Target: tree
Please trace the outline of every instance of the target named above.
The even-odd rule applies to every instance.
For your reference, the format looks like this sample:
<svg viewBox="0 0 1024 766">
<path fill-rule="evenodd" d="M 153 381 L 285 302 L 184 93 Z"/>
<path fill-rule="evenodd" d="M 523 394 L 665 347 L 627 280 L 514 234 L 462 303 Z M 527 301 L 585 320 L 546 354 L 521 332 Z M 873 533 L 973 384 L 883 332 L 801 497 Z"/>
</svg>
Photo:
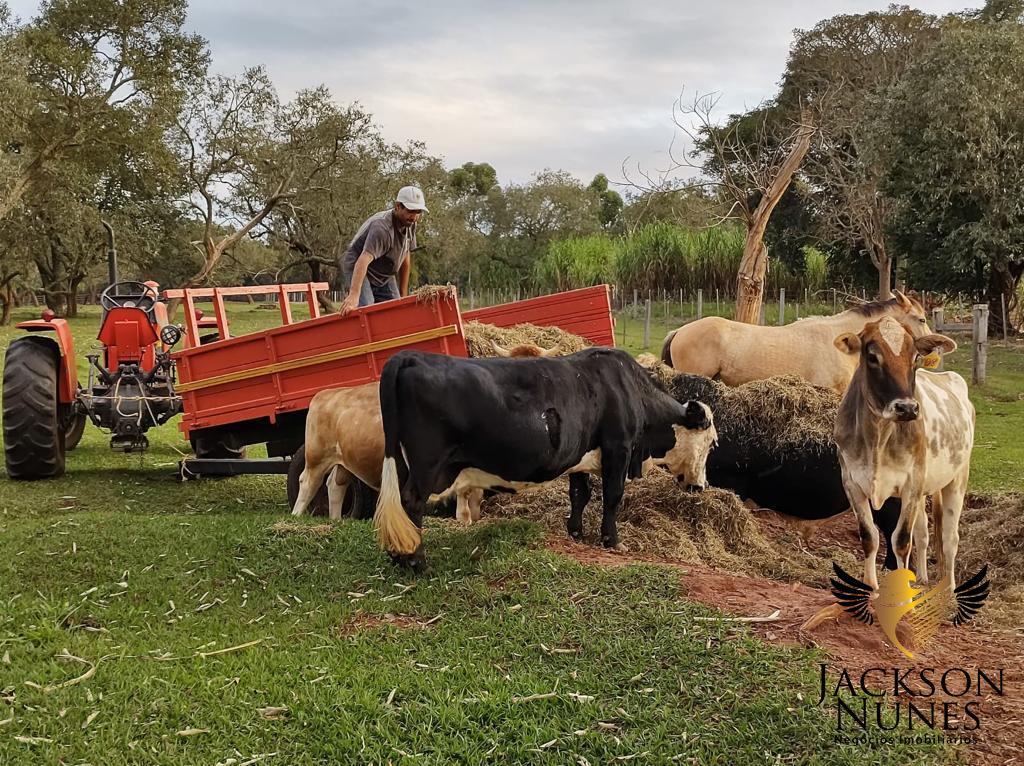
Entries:
<svg viewBox="0 0 1024 766">
<path fill-rule="evenodd" d="M 36 184 L 43 180 L 53 164 L 102 144 L 113 145 L 159 115 L 173 112 L 183 83 L 202 71 L 206 63 L 205 43 L 197 36 L 183 32 L 187 0 L 137 0 L 127 3 L 116 0 L 46 0 L 32 23 L 15 29 L 0 11 L 0 70 L 11 77 L 12 97 L 0 100 L 0 122 L 9 128 L 5 149 L 6 171 L 0 194 L 0 220 L 6 218 Z"/>
<path fill-rule="evenodd" d="M 598 173 L 591 182 L 587 189 L 597 195 L 599 206 L 599 218 L 605 229 L 616 230 L 621 222 L 621 217 L 624 206 L 624 202 L 621 196 L 615 191 L 610 189 L 607 177 L 602 173 Z"/>
<path fill-rule="evenodd" d="M 874 150 L 882 124 L 877 115 L 889 89 L 898 83 L 909 64 L 937 37 L 939 27 L 936 17 L 909 8 L 893 6 L 888 11 L 854 15 L 840 15 L 825 20 L 809 31 L 796 31 L 779 101 L 795 115 L 809 104 L 819 131 L 803 168 L 816 192 L 816 205 L 827 237 L 837 245 L 862 248 L 878 272 L 878 296 L 883 299 L 891 297 L 892 254 L 886 240 L 886 230 L 895 215 L 894 201 L 880 189 L 887 170 L 885 156 Z"/>
<path fill-rule="evenodd" d="M 495 169 L 489 163 L 478 163 L 468 162 L 449 172 L 449 182 L 453 190 L 458 197 L 473 195 L 478 197 L 486 195 L 491 189 L 497 185 L 497 175 Z"/>
<path fill-rule="evenodd" d="M 704 157 L 703 170 L 711 182 L 732 204 L 730 215 L 740 219 L 746 227 L 744 251 L 737 274 L 737 302 L 735 320 L 748 323 L 759 323 L 768 264 L 768 252 L 763 240 L 771 214 L 787 189 L 809 149 L 815 129 L 810 110 L 803 108 L 795 124 L 783 119 L 781 112 L 769 103 L 743 115 L 732 115 L 724 125 L 716 125 L 710 116 L 718 98 L 710 94 L 696 97 L 691 106 L 676 105 L 683 115 L 689 115 L 697 121 L 696 131 L 682 123 L 677 114 L 676 123 L 695 145 L 691 157 Z M 675 160 L 676 167 L 695 167 L 688 159 Z"/>
<path fill-rule="evenodd" d="M 978 21 L 952 26 L 911 67 L 889 98 L 886 149 L 890 168 L 884 189 L 901 201 L 901 212 L 892 226 L 894 237 L 914 262 L 925 263 L 948 262 L 962 275 L 975 275 L 976 289 L 987 298 L 993 330 L 1002 330 L 1004 302 L 1010 315 L 1018 306 L 1018 288 L 1024 269 L 1024 208 L 1020 203 L 1020 191 L 1024 186 L 1024 62 L 1024 26 L 1017 21 L 1019 15 L 1008 21 Z"/>
</svg>

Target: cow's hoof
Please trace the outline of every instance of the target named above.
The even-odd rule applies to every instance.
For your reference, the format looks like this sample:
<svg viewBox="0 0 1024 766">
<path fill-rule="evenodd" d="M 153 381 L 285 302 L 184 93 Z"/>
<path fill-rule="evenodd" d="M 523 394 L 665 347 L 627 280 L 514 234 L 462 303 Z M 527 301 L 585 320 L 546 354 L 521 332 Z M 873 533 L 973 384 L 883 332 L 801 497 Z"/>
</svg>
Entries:
<svg viewBox="0 0 1024 766">
<path fill-rule="evenodd" d="M 583 538 L 583 530 L 582 525 L 578 527 L 573 527 L 571 526 L 567 527 L 567 533 L 570 538 L 576 541 L 581 541 Z"/>
<path fill-rule="evenodd" d="M 603 546 L 613 552 L 622 553 L 628 552 L 628 548 L 616 538 L 606 538 L 602 540 Z"/>
<path fill-rule="evenodd" d="M 425 555 L 421 547 L 412 554 L 391 554 L 392 562 L 400 567 L 411 569 L 416 575 L 423 574 L 427 571 L 428 567 Z"/>
</svg>

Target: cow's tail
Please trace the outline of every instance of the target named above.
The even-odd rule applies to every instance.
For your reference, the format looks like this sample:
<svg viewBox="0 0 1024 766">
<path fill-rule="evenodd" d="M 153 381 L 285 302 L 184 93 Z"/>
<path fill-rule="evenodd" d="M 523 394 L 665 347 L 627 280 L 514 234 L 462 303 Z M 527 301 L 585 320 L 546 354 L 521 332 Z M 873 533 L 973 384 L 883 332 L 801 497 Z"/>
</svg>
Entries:
<svg viewBox="0 0 1024 766">
<path fill-rule="evenodd" d="M 664 341 L 661 353 L 661 361 L 670 367 L 673 366 L 671 355 L 671 346 L 673 338 L 678 331 L 678 328 L 668 333 Z"/>
<path fill-rule="evenodd" d="M 384 368 L 380 381 L 380 401 L 385 439 L 381 486 L 374 517 L 374 525 L 378 541 L 382 548 L 396 555 L 411 555 L 421 546 L 421 531 L 408 516 L 402 505 L 397 461 L 403 461 L 403 473 L 409 474 L 400 442 L 400 417 L 398 395 L 398 376 L 407 363 L 405 359 L 398 358 L 390 361 Z"/>
</svg>

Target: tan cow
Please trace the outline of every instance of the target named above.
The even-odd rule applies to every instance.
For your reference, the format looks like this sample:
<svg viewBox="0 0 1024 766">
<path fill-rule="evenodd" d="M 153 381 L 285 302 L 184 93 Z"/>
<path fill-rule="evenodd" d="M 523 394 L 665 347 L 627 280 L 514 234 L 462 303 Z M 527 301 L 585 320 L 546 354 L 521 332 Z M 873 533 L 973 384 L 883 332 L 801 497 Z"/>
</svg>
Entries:
<svg viewBox="0 0 1024 766">
<path fill-rule="evenodd" d="M 361 386 L 321 391 L 311 399 L 306 422 L 305 449 L 306 466 L 300 477 L 298 494 L 292 514 L 302 516 L 327 474 L 330 519 L 339 519 L 345 497 L 354 478 L 379 491 L 384 454 L 384 436 L 380 407 L 378 383 L 369 383 Z M 456 516 L 461 522 L 470 523 L 479 520 L 483 491 L 469 488 L 457 494 Z M 501 357 L 550 357 L 558 354 L 558 346 L 547 349 L 531 343 L 520 344 L 509 350 L 492 342 L 496 352 Z"/>
<path fill-rule="evenodd" d="M 720 317 L 707 317 L 685 325 L 666 336 L 661 360 L 678 371 L 714 378 L 732 387 L 778 375 L 796 375 L 815 385 L 843 393 L 854 373 L 857 358 L 836 351 L 831 342 L 840 334 L 860 331 L 870 320 L 888 316 L 897 320 L 916 338 L 930 333 L 923 307 L 915 300 L 897 291 L 893 299 L 865 304 L 829 317 L 809 317 L 781 327 L 745 324 Z"/>
<path fill-rule="evenodd" d="M 921 357 L 937 349 L 948 353 L 957 347 L 949 337 L 933 334 L 914 339 L 897 320 L 887 317 L 867 325 L 859 334 L 845 333 L 834 340 L 838 350 L 861 361 L 839 408 L 835 431 L 846 494 L 858 518 L 865 556 L 863 581 L 877 590 L 878 584 L 875 562 L 879 539 L 870 511 L 892 496 L 901 498 L 902 508 L 892 540 L 898 568 L 907 568 L 912 546 L 914 550 L 914 568 L 918 583 L 927 583 L 928 527 L 925 508 L 926 497 L 932 495 L 934 527 L 941 543 L 937 554 L 939 577 L 948 577 L 951 587 L 955 587 L 954 565 L 959 541 L 958 527 L 968 481 L 976 415 L 964 379 L 954 372 L 933 373 L 916 367 Z"/>
</svg>

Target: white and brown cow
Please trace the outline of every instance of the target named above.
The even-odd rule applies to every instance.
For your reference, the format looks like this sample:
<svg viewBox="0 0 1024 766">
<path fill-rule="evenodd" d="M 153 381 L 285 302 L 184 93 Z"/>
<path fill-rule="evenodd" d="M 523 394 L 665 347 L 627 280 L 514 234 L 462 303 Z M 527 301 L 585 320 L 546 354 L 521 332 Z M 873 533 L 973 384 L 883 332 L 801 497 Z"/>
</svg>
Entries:
<svg viewBox="0 0 1024 766">
<path fill-rule="evenodd" d="M 863 581 L 877 590 L 878 584 L 875 561 L 880 538 L 872 520 L 872 508 L 878 509 L 889 497 L 899 497 L 903 503 L 893 539 L 898 568 L 907 568 L 912 546 L 917 583 L 927 583 L 928 526 L 925 509 L 926 496 L 932 495 L 934 529 L 940 541 L 937 559 L 940 577 L 948 576 L 955 587 L 954 568 L 959 539 L 958 526 L 968 480 L 976 417 L 964 379 L 954 372 L 935 373 L 917 368 L 919 359 L 937 349 L 947 353 L 957 348 L 953 339 L 933 333 L 916 339 L 896 320 L 888 317 L 866 325 L 858 334 L 844 333 L 834 343 L 843 352 L 861 357 L 859 364 L 839 408 L 835 430 L 845 491 L 858 519 L 865 557 Z"/>
</svg>

